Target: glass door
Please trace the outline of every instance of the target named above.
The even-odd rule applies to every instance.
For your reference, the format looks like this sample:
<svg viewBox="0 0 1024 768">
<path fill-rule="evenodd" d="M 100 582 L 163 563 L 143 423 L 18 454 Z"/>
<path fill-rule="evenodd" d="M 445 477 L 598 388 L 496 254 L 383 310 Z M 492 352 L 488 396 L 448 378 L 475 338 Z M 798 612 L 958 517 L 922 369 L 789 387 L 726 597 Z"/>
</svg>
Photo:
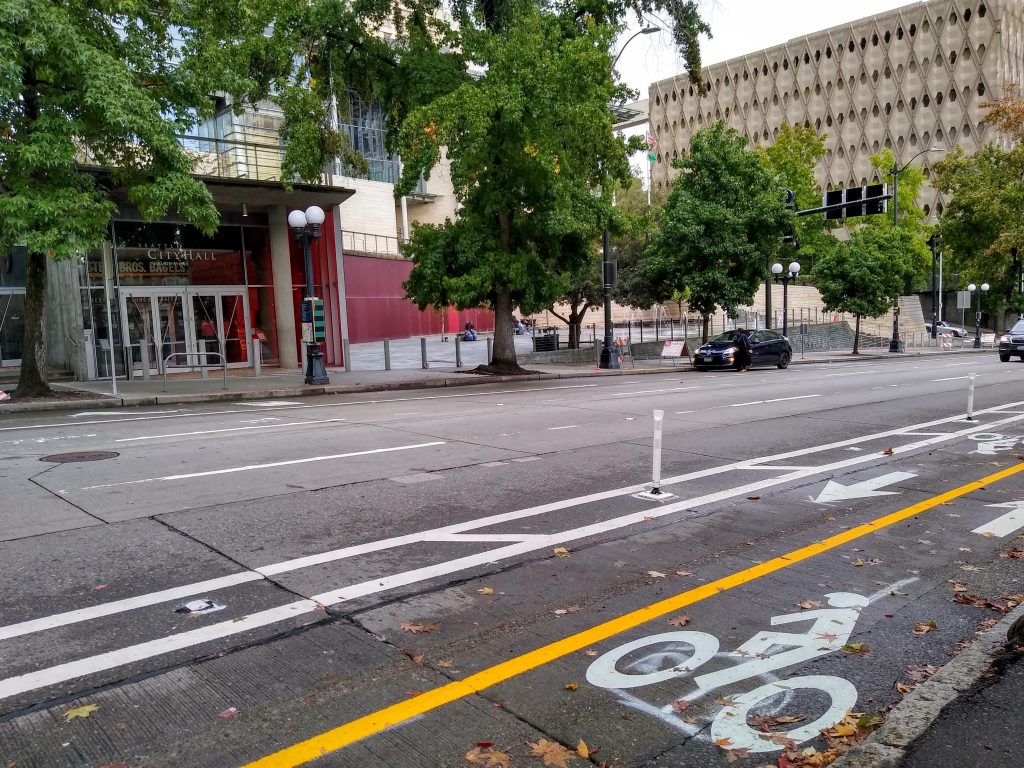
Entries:
<svg viewBox="0 0 1024 768">
<path fill-rule="evenodd" d="M 21 365 L 24 330 L 24 309 L 25 297 L 24 293 L 0 293 L 0 367 Z"/>
<path fill-rule="evenodd" d="M 124 347 L 127 360 L 127 369 L 129 378 L 147 378 L 158 371 L 157 365 L 158 352 L 154 332 L 155 327 L 152 296 L 142 293 L 123 291 L 121 302 L 122 326 L 124 330 Z"/>
<path fill-rule="evenodd" d="M 198 352 L 215 352 L 223 356 L 229 367 L 244 367 L 250 364 L 247 340 L 249 335 L 246 308 L 247 304 L 244 292 L 222 289 L 200 293 L 194 287 L 190 295 L 194 344 Z M 221 365 L 221 357 L 210 356 L 208 365 Z"/>
<path fill-rule="evenodd" d="M 122 326 L 124 330 L 124 342 L 130 378 L 147 378 L 162 371 L 165 361 L 171 366 L 181 366 L 195 363 L 194 358 L 184 354 L 195 350 L 190 343 L 189 324 L 192 317 L 184 311 L 185 290 L 126 288 L 121 291 Z"/>
<path fill-rule="evenodd" d="M 188 341 L 189 337 L 186 327 L 186 317 L 184 309 L 185 297 L 183 293 L 168 295 L 157 295 L 154 305 L 156 326 L 159 330 L 160 358 L 157 364 L 158 370 L 162 371 L 165 361 L 172 366 L 181 366 L 195 363 L 195 358 L 186 354 L 193 351 Z"/>
</svg>

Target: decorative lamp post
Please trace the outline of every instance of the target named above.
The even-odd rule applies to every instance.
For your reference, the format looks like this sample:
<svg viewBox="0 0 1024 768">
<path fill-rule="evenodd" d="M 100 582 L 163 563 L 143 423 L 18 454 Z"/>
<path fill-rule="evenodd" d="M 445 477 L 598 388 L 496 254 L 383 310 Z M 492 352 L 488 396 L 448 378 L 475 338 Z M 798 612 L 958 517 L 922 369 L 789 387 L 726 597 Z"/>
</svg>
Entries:
<svg viewBox="0 0 1024 768">
<path fill-rule="evenodd" d="M 783 286 L 783 325 L 782 332 L 783 336 L 788 336 L 788 284 L 797 280 L 801 268 L 799 262 L 793 261 L 788 266 L 788 272 L 783 276 L 784 269 L 782 263 L 776 263 L 772 265 L 771 270 L 773 274 L 773 279 L 777 282 L 782 282 Z"/>
<path fill-rule="evenodd" d="M 891 172 L 893 179 L 892 199 L 893 205 L 893 219 L 894 227 L 898 226 L 898 180 L 899 174 L 906 170 L 916 158 L 930 152 L 942 151 L 942 147 L 930 147 L 919 152 L 901 166 L 895 162 Z M 899 353 L 905 351 L 905 346 L 900 336 L 899 325 L 899 306 L 898 301 L 894 307 L 893 322 L 893 332 L 889 348 L 889 353 Z"/>
<path fill-rule="evenodd" d="M 296 240 L 303 245 L 305 280 L 305 295 L 302 308 L 303 338 L 307 353 L 306 357 L 305 384 L 321 385 L 330 383 L 327 375 L 318 341 L 317 324 L 315 316 L 317 307 L 322 307 L 322 301 L 314 296 L 313 274 L 311 252 L 311 242 L 319 239 L 321 226 L 325 219 L 325 213 L 319 206 L 313 205 L 304 210 L 292 210 L 288 216 L 288 224 L 293 230 Z"/>
<path fill-rule="evenodd" d="M 619 369 L 619 357 L 614 351 L 614 331 L 612 323 L 612 295 L 616 274 L 615 265 L 611 258 L 610 235 L 606 224 L 602 235 L 603 255 L 602 268 L 604 323 L 604 337 L 598 365 L 600 369 Z M 641 35 L 649 35 L 659 31 L 658 27 L 650 26 L 640 30 L 628 38 L 612 62 L 613 70 L 626 47 L 632 40 Z"/>
<path fill-rule="evenodd" d="M 975 315 L 975 335 L 973 347 L 977 349 L 981 348 L 980 324 L 981 320 L 981 304 L 982 294 L 987 293 L 991 287 L 986 283 L 981 284 L 979 291 L 977 286 L 973 283 L 968 285 L 968 291 L 977 297 L 975 304 L 976 308 Z"/>
</svg>

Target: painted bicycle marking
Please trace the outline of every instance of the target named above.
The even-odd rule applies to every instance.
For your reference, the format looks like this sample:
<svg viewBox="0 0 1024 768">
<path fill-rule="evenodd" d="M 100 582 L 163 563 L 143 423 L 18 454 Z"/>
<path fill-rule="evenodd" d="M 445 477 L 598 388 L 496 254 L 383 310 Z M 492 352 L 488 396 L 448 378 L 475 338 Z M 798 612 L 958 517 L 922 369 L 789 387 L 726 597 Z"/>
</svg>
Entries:
<svg viewBox="0 0 1024 768">
<path fill-rule="evenodd" d="M 970 453 L 981 455 L 990 456 L 994 456 L 1001 452 L 1011 451 L 1017 443 L 1022 440 L 1022 436 L 1018 435 L 1006 435 L 999 433 L 990 433 L 978 432 L 967 436 L 972 440 L 976 442 L 976 448 Z"/>
<path fill-rule="evenodd" d="M 817 737 L 821 731 L 840 722 L 856 703 L 858 693 L 853 683 L 843 678 L 829 675 L 808 675 L 779 679 L 775 673 L 786 667 L 807 662 L 843 648 L 847 644 L 863 608 L 901 586 L 916 580 L 910 578 L 868 597 L 847 591 L 825 594 L 829 607 L 775 616 L 769 621 L 773 627 L 812 622 L 803 633 L 770 629 L 758 633 L 731 652 L 719 652 L 720 639 L 706 632 L 687 630 L 661 633 L 627 642 L 596 659 L 587 670 L 586 680 L 593 685 L 613 691 L 622 704 L 643 712 L 691 738 L 705 730 L 705 725 L 687 721 L 672 703 L 682 700 L 692 704 L 710 693 L 751 681 L 761 682 L 757 687 L 726 699 L 720 711 L 712 718 L 709 738 L 716 740 L 728 738 L 732 749 L 745 749 L 752 753 L 781 751 L 780 736 L 798 743 Z M 798 690 L 811 690 L 828 695 L 829 705 L 819 718 L 783 733 L 764 733 L 746 724 L 752 709 L 767 715 L 782 712 Z M 716 671 L 692 676 L 694 689 L 663 704 L 656 704 L 639 697 L 632 690 L 686 677 L 713 659 L 734 662 Z"/>
</svg>

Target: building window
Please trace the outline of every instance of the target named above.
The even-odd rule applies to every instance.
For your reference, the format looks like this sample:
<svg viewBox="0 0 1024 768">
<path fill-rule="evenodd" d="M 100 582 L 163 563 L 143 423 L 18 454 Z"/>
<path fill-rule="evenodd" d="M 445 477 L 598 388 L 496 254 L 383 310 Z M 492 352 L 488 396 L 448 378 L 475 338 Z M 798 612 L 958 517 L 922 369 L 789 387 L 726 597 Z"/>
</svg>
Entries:
<svg viewBox="0 0 1024 768">
<path fill-rule="evenodd" d="M 872 43 L 873 47 L 877 47 L 878 45 L 878 35 L 873 33 L 872 38 Z"/>
<path fill-rule="evenodd" d="M 916 34 L 916 24 L 911 24 L 908 31 L 909 31 L 909 36 L 913 38 Z"/>
<path fill-rule="evenodd" d="M 957 53 L 954 51 L 949 54 L 949 59 L 950 65 L 951 67 L 955 66 L 955 64 L 957 60 Z"/>
<path fill-rule="evenodd" d="M 363 176 L 372 180 L 394 184 L 397 180 L 399 163 L 398 158 L 390 154 L 385 147 L 386 130 L 384 114 L 377 104 L 366 104 L 353 92 L 348 92 L 348 115 L 342 115 L 338 131 L 347 136 L 352 148 L 362 154 L 367 161 L 368 174 L 357 174 L 355 169 L 340 165 L 335 172 L 339 175 L 352 177 Z"/>
<path fill-rule="evenodd" d="M 964 10 L 963 16 L 964 22 L 967 23 L 971 20 L 972 16 L 972 12 L 969 8 Z"/>
<path fill-rule="evenodd" d="M 977 86 L 977 93 L 980 97 L 984 95 L 986 90 L 985 86 L 983 82 L 979 82 Z"/>
<path fill-rule="evenodd" d="M 891 32 L 887 30 L 884 34 L 884 40 L 885 44 L 889 44 L 891 40 Z"/>
</svg>

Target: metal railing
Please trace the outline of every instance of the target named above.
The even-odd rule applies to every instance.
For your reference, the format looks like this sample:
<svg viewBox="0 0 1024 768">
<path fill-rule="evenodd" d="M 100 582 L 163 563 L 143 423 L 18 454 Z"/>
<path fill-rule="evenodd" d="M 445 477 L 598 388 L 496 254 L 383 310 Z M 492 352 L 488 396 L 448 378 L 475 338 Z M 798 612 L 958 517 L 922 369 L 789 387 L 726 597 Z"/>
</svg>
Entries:
<svg viewBox="0 0 1024 768">
<path fill-rule="evenodd" d="M 345 229 L 342 234 L 342 248 L 346 252 L 372 254 L 401 255 L 400 245 L 402 241 L 399 237 L 349 231 Z"/>
<path fill-rule="evenodd" d="M 205 358 L 212 356 L 220 358 L 223 375 L 223 389 L 227 391 L 227 364 L 225 356 L 218 352 L 178 352 L 167 355 L 164 359 L 162 368 L 163 384 L 162 392 L 166 392 L 167 374 L 168 367 L 185 368 L 193 368 L 197 366 L 186 363 L 185 365 L 168 366 L 168 361 L 172 358 L 182 356 L 187 358 L 192 357 L 199 357 L 203 358 L 199 364 L 203 368 L 207 367 Z"/>
</svg>

